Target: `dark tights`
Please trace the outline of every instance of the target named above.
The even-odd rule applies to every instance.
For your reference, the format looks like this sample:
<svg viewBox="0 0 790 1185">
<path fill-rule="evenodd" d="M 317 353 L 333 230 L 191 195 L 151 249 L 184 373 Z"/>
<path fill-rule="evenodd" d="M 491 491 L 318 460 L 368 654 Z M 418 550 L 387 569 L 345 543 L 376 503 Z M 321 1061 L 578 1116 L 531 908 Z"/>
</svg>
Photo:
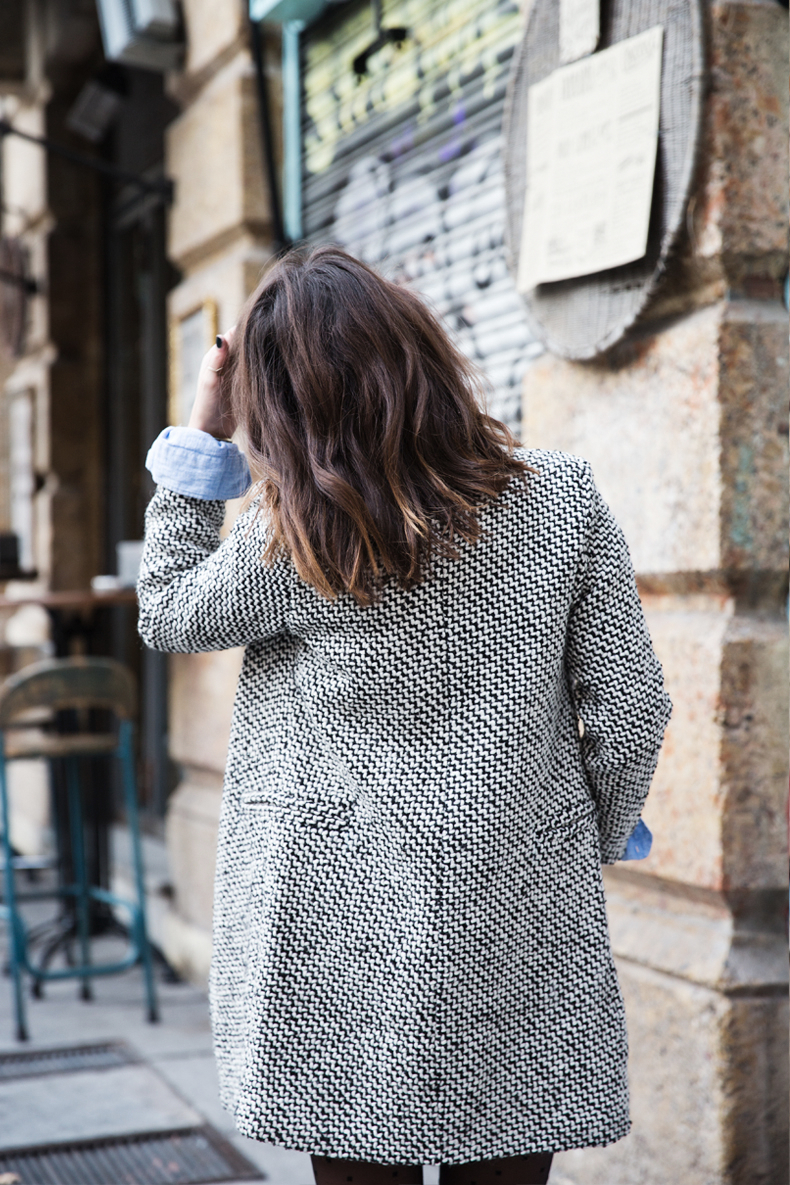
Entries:
<svg viewBox="0 0 790 1185">
<path fill-rule="evenodd" d="M 481 1161 L 458 1165 L 442 1165 L 440 1169 L 440 1185 L 544 1185 L 548 1180 L 553 1154 L 545 1152 L 511 1158 Z M 422 1165 L 384 1164 L 319 1156 L 311 1156 L 316 1185 L 422 1185 Z"/>
</svg>

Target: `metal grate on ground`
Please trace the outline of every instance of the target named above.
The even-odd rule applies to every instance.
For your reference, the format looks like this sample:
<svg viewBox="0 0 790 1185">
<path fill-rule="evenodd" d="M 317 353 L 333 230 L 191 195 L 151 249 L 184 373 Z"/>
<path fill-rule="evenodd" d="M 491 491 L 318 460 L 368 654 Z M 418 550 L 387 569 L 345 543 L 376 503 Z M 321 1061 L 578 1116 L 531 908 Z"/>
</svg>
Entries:
<svg viewBox="0 0 790 1185">
<path fill-rule="evenodd" d="M 212 1183 L 265 1180 L 265 1176 L 212 1128 L 207 1126 L 65 1142 L 56 1144 L 0 1151 L 0 1179 L 17 1180 L 22 1185 L 208 1185 Z"/>
<path fill-rule="evenodd" d="M 112 1042 L 20 1052 L 11 1052 L 0 1054 L 0 1081 L 50 1074 L 68 1073 L 79 1070 L 91 1070 L 109 1068 L 136 1063 L 138 1059 L 130 1049 L 121 1042 Z"/>
</svg>

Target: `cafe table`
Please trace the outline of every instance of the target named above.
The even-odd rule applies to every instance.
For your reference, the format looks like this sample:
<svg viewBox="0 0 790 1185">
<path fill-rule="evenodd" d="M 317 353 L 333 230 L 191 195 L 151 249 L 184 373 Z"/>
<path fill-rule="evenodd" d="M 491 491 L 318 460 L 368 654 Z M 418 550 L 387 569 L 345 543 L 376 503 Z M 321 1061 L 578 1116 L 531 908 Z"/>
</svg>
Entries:
<svg viewBox="0 0 790 1185">
<path fill-rule="evenodd" d="M 79 636 L 88 644 L 95 629 L 95 611 L 118 606 L 136 604 L 136 590 L 132 587 L 119 587 L 100 591 L 92 589 L 40 592 L 32 591 L 16 596 L 0 595 L 0 610 L 12 611 L 27 605 L 38 605 L 46 610 L 50 618 L 55 657 L 66 657 L 72 653 L 72 643 Z"/>
</svg>

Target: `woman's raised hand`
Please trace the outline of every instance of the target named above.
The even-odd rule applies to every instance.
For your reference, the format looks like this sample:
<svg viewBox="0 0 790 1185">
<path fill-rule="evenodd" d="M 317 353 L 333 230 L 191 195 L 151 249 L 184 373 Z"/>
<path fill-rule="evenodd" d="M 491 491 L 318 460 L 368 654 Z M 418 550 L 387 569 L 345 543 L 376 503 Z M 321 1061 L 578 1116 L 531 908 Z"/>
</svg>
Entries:
<svg viewBox="0 0 790 1185">
<path fill-rule="evenodd" d="M 222 384 L 220 376 L 222 369 L 228 362 L 229 348 L 235 332 L 235 326 L 223 335 L 217 337 L 217 344 L 211 347 L 202 360 L 199 373 L 196 396 L 190 417 L 189 426 L 206 432 L 218 438 L 227 439 L 231 437 L 236 426 L 227 398 L 227 384 Z"/>
</svg>

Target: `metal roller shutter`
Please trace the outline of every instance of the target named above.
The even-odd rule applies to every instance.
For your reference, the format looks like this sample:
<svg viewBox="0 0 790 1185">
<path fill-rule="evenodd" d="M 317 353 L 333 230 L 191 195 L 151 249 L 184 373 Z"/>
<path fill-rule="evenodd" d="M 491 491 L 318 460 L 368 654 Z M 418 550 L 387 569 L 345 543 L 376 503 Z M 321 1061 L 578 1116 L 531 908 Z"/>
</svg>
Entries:
<svg viewBox="0 0 790 1185">
<path fill-rule="evenodd" d="M 509 63 L 522 26 L 518 5 L 510 0 L 396 0 L 384 6 L 383 26 L 405 26 L 411 35 L 400 49 L 388 45 L 369 61 L 368 74 L 358 82 L 351 61 L 373 40 L 369 4 L 346 4 L 306 31 L 303 41 L 303 203 L 305 237 L 312 241 L 335 241 L 392 277 L 407 279 L 428 298 L 454 332 L 461 347 L 487 374 L 493 387 L 489 411 L 519 433 L 521 385 L 526 366 L 542 349 L 529 331 L 521 302 L 506 267 L 503 242 L 505 205 L 501 150 L 502 109 Z"/>
</svg>

